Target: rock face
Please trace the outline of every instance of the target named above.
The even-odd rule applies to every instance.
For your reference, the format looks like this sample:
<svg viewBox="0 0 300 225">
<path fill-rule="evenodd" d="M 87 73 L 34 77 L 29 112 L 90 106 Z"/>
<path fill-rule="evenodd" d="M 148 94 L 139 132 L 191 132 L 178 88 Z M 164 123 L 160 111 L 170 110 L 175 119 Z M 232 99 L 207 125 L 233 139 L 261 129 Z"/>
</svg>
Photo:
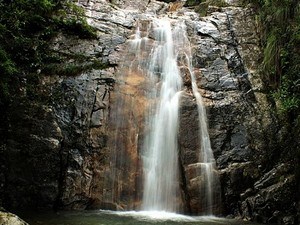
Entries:
<svg viewBox="0 0 300 225">
<path fill-rule="evenodd" d="M 8 109 L 9 119 L 8 131 L 5 143 L 0 147 L 1 161 L 3 169 L 0 173 L 1 184 L 0 197 L 4 205 L 12 209 L 30 207 L 37 208 L 92 209 L 97 208 L 117 210 L 137 208 L 140 204 L 142 179 L 141 174 L 140 149 L 143 144 L 143 111 L 146 103 L 143 97 L 143 77 L 134 72 L 124 79 L 121 75 L 126 72 L 121 67 L 126 48 L 126 42 L 134 32 L 137 19 L 144 13 L 162 15 L 169 11 L 174 11 L 175 16 L 185 19 L 192 47 L 194 71 L 207 111 L 210 137 L 217 164 L 221 185 L 221 204 L 217 209 L 225 216 L 229 215 L 255 221 L 289 224 L 296 224 L 297 199 L 293 157 L 276 158 L 280 156 L 279 146 L 284 137 L 273 112 L 274 107 L 269 101 L 264 91 L 258 70 L 260 56 L 259 41 L 254 18 L 255 14 L 251 8 L 243 8 L 238 1 L 229 1 L 226 7 L 209 6 L 206 17 L 201 17 L 190 8 L 186 8 L 180 3 L 166 3 L 162 1 L 98 0 L 88 1 L 80 0 L 78 4 L 85 9 L 89 23 L 98 30 L 98 40 L 80 40 L 74 36 L 59 35 L 51 44 L 56 51 L 72 58 L 66 58 L 65 64 L 72 63 L 75 57 L 84 57 L 89 62 L 103 65 L 79 73 L 75 76 L 52 75 L 44 74 L 40 86 L 46 100 L 42 102 L 17 102 Z M 182 183 L 183 192 L 187 192 L 189 205 L 184 208 L 187 213 L 197 214 L 197 196 L 193 186 L 186 187 L 192 178 L 193 169 L 188 166 L 196 162 L 198 145 L 197 140 L 197 114 L 195 101 L 188 93 L 181 97 L 181 115 L 179 140 Z M 116 113 L 120 99 L 122 103 L 129 106 L 124 111 Z M 115 115 L 124 115 L 125 120 L 119 122 Z M 190 84 L 190 80 L 183 80 L 187 90 Z"/>
<path fill-rule="evenodd" d="M 58 181 L 60 169 L 60 157 L 61 141 L 63 137 L 60 128 L 56 122 L 52 109 L 49 107 L 32 104 L 28 105 L 20 103 L 14 112 L 10 113 L 10 126 L 7 143 L 3 147 L 5 182 L 3 186 L 4 192 L 4 204 L 13 208 L 22 208 L 30 205 L 51 207 L 56 200 L 58 192 Z M 36 201 L 37 194 L 39 201 Z"/>
</svg>

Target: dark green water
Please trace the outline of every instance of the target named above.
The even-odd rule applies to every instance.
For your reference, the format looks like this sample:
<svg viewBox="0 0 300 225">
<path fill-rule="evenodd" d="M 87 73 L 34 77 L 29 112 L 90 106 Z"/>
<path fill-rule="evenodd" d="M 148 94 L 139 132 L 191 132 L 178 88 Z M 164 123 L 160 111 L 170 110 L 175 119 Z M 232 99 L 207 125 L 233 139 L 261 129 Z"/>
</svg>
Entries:
<svg viewBox="0 0 300 225">
<path fill-rule="evenodd" d="M 162 225 L 259 225 L 254 223 L 228 219 L 212 217 L 192 217 L 181 215 L 168 213 L 158 212 L 148 213 L 150 212 L 123 212 L 101 211 L 83 211 L 79 212 L 74 212 L 44 213 L 32 213 L 23 215 L 23 219 L 31 225 L 151 225 L 155 224 Z"/>
</svg>

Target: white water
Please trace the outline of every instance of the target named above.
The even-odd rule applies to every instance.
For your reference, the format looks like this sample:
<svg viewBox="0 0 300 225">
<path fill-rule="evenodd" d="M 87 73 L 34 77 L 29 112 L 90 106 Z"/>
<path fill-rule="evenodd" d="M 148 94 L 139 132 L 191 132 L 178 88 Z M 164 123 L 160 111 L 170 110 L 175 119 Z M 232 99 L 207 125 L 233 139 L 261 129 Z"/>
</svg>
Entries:
<svg viewBox="0 0 300 225">
<path fill-rule="evenodd" d="M 218 178 L 213 174 L 216 169 L 215 160 L 211 146 L 210 139 L 208 131 L 207 118 L 206 112 L 202 97 L 198 90 L 198 88 L 191 61 L 192 60 L 191 47 L 185 32 L 184 31 L 184 36 L 186 63 L 188 67 L 191 77 L 192 87 L 192 91 L 197 103 L 198 114 L 199 126 L 200 130 L 199 135 L 200 142 L 199 161 L 198 165 L 200 165 L 200 169 L 201 173 L 200 176 L 202 176 L 205 183 L 205 187 L 204 190 L 200 190 L 200 199 L 204 200 L 200 203 L 204 211 L 206 215 L 212 215 L 213 213 L 214 198 L 216 198 L 219 196 L 213 196 L 213 188 L 218 186 Z"/>
<path fill-rule="evenodd" d="M 178 145 L 177 147 L 179 101 L 182 84 L 182 79 L 178 69 L 174 43 L 177 39 L 177 33 L 172 32 L 170 21 L 162 19 L 153 21 L 153 28 L 155 41 L 152 50 L 149 68 L 150 77 L 160 75 L 161 85 L 158 95 L 159 100 L 157 105 L 154 108 L 156 112 L 154 118 L 151 119 L 150 128 L 151 132 L 149 137 L 149 141 L 145 144 L 145 149 L 146 155 L 143 161 L 144 165 L 145 183 L 144 187 L 143 204 L 142 206 L 143 210 L 157 210 L 176 211 L 177 206 L 176 199 L 179 194 L 178 179 Z"/>
<path fill-rule="evenodd" d="M 211 216 L 189 216 L 170 212 L 162 211 L 125 211 L 121 212 L 109 211 L 101 211 L 108 214 L 113 214 L 126 217 L 131 217 L 136 219 L 140 221 L 162 222 L 166 221 L 170 221 L 183 223 L 188 222 L 213 222 L 222 221 L 222 219 L 217 217 Z"/>
<path fill-rule="evenodd" d="M 215 167 L 215 162 L 212 151 L 209 137 L 206 119 L 206 113 L 201 94 L 199 93 L 192 65 L 192 56 L 190 44 L 188 39 L 184 22 L 175 21 L 173 24 L 169 18 L 153 19 L 149 27 L 141 32 L 139 24 L 129 49 L 134 53 L 135 58 L 131 63 L 131 68 L 143 71 L 149 80 L 150 87 L 148 90 L 149 107 L 146 119 L 146 129 L 148 134 L 144 139 L 143 159 L 144 179 L 142 210 L 149 211 L 159 211 L 176 212 L 180 210 L 181 196 L 179 190 L 178 142 L 178 136 L 180 96 L 184 89 L 182 78 L 187 74 L 181 74 L 179 66 L 184 66 L 188 71 L 188 75 L 191 81 L 191 91 L 197 103 L 199 126 L 199 138 L 200 146 L 198 163 L 191 165 L 200 168 L 201 174 L 196 175 L 201 177 L 205 184 L 198 187 L 205 187 L 200 190 L 201 200 L 199 204 L 206 215 L 213 215 L 214 194 L 212 190 L 217 180 L 214 175 Z M 147 36 L 151 33 L 151 38 Z"/>
</svg>

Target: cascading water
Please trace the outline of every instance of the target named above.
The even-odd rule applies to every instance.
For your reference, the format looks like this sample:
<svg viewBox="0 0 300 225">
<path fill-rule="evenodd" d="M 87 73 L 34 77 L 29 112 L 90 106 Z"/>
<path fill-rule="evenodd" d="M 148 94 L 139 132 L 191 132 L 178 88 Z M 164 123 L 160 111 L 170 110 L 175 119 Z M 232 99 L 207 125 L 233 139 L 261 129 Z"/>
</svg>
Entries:
<svg viewBox="0 0 300 225">
<path fill-rule="evenodd" d="M 220 199 L 220 193 L 218 193 L 218 190 L 213 190 L 213 188 L 218 189 L 219 187 L 219 179 L 216 173 L 216 166 L 214 157 L 213 152 L 211 147 L 210 138 L 208 133 L 208 129 L 206 112 L 201 94 L 199 93 L 198 88 L 191 61 L 192 57 L 191 49 L 189 41 L 187 37 L 186 32 L 183 32 L 182 39 L 182 43 L 184 51 L 184 57 L 183 61 L 186 61 L 185 64 L 187 67 L 190 75 L 191 81 L 192 91 L 197 103 L 199 126 L 200 130 L 199 135 L 200 142 L 199 161 L 196 166 L 200 167 L 200 173 L 198 175 L 203 177 L 204 187 L 200 192 L 201 206 L 203 213 L 207 215 L 212 215 L 214 210 L 214 206 Z M 185 31 L 184 25 L 181 30 Z"/>
<path fill-rule="evenodd" d="M 187 35 L 185 23 L 183 21 L 175 20 L 166 17 L 161 19 L 153 18 L 139 21 L 135 35 L 130 41 L 129 50 L 130 59 L 128 65 L 127 77 L 124 78 L 124 87 L 120 90 L 125 90 L 130 82 L 135 92 L 137 86 L 142 87 L 144 102 L 141 106 L 144 110 L 144 115 L 146 114 L 143 127 L 144 131 L 135 131 L 137 135 L 143 136 L 143 144 L 139 146 L 135 145 L 135 149 L 143 148 L 135 151 L 141 155 L 143 167 L 143 193 L 141 209 L 147 211 L 152 210 L 174 212 L 183 211 L 183 207 L 186 196 L 181 190 L 182 177 L 184 173 L 180 173 L 179 168 L 184 169 L 183 166 L 179 167 L 179 148 L 178 144 L 180 120 L 180 98 L 183 92 L 187 92 L 193 96 L 197 106 L 199 126 L 199 146 L 200 146 L 197 163 L 188 165 L 196 169 L 200 173 L 196 175 L 202 181 L 198 184 L 200 191 L 199 203 L 202 214 L 210 215 L 214 213 L 215 193 L 212 189 L 218 181 L 215 175 L 215 162 L 210 144 L 206 119 L 206 114 L 202 99 L 197 86 L 195 76 L 193 72 L 191 47 Z M 191 87 L 184 87 L 183 80 L 188 76 L 191 83 Z M 134 136 L 133 133 L 128 136 Z"/>
<path fill-rule="evenodd" d="M 176 33 L 172 32 L 171 26 L 169 20 L 154 20 L 153 27 L 155 43 L 151 52 L 149 70 L 150 76 L 160 76 L 160 90 L 158 94 L 158 102 L 155 108 L 156 113 L 150 124 L 150 129 L 149 140 L 146 142 L 144 150 L 146 154 L 143 161 L 144 164 L 145 180 L 142 209 L 147 210 L 157 210 L 176 211 L 177 206 L 176 199 L 178 195 L 178 149 L 177 145 L 179 100 L 182 83 L 182 79 L 177 64 L 176 55 L 174 51 L 174 42 L 177 38 Z"/>
</svg>

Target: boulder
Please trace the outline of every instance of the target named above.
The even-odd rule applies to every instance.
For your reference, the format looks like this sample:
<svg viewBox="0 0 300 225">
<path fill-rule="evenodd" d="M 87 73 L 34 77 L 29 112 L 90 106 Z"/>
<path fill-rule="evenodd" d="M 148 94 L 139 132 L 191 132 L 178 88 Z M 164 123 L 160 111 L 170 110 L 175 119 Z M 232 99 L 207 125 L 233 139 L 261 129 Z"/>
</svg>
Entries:
<svg viewBox="0 0 300 225">
<path fill-rule="evenodd" d="M 14 214 L 7 212 L 0 211 L 0 224 L 3 225 L 28 225 L 28 223 L 27 223 Z"/>
</svg>

